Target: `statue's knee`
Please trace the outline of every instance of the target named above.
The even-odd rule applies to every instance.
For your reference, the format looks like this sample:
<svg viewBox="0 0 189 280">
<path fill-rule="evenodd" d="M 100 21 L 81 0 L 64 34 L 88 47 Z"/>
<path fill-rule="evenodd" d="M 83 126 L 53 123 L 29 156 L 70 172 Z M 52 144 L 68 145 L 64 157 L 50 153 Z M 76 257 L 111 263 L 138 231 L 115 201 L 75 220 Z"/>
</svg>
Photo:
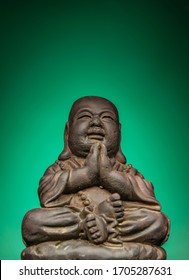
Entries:
<svg viewBox="0 0 189 280">
<path fill-rule="evenodd" d="M 164 213 L 160 213 L 161 215 L 161 223 L 162 239 L 161 244 L 163 244 L 168 239 L 170 231 L 170 222 L 168 218 Z"/>
<path fill-rule="evenodd" d="M 166 240 L 168 236 L 169 230 L 169 223 L 167 218 L 163 213 L 159 212 L 154 212 L 153 216 L 154 222 L 152 223 L 153 233 L 152 237 L 153 241 L 154 244 L 159 245 L 163 244 Z"/>
<path fill-rule="evenodd" d="M 40 209 L 33 209 L 29 211 L 28 211 L 24 217 L 23 220 L 23 227 L 27 228 L 31 228 L 32 229 L 34 225 L 36 225 L 39 221 L 39 215 Z"/>
<path fill-rule="evenodd" d="M 26 214 L 23 219 L 22 226 L 22 233 L 23 239 L 26 244 L 30 244 L 35 238 L 35 236 L 39 230 L 39 224 L 38 211 L 39 213 L 40 209 L 33 209 L 26 213 Z"/>
<path fill-rule="evenodd" d="M 157 231 L 159 229 L 161 229 L 162 233 L 166 233 L 168 229 L 168 220 L 166 216 L 162 213 L 161 212 L 157 212 L 155 216 L 156 226 Z"/>
</svg>

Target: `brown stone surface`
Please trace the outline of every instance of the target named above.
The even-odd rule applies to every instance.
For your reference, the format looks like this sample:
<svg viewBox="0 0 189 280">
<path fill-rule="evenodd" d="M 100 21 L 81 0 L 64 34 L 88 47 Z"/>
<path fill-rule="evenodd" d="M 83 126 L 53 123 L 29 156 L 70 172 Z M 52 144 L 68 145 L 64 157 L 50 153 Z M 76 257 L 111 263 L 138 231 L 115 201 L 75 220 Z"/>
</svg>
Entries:
<svg viewBox="0 0 189 280">
<path fill-rule="evenodd" d="M 167 216 L 161 212 L 161 205 L 156 199 L 152 183 L 145 179 L 143 175 L 135 168 L 131 164 L 127 164 L 120 145 L 121 133 L 118 112 L 114 104 L 104 98 L 88 96 L 77 100 L 72 106 L 65 129 L 64 138 L 64 149 L 54 164 L 48 167 L 40 181 L 38 191 L 41 208 L 30 210 L 23 219 L 22 230 L 23 239 L 27 247 L 22 255 L 22 259 L 74 259 L 165 259 L 165 253 L 159 248 L 168 238 L 170 225 Z"/>
</svg>

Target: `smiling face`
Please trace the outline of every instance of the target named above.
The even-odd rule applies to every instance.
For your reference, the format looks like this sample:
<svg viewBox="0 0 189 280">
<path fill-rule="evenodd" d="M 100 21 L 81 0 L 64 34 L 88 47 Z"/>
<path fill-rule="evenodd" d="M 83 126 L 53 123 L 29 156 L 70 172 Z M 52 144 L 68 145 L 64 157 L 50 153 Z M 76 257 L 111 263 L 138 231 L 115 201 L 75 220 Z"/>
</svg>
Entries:
<svg viewBox="0 0 189 280">
<path fill-rule="evenodd" d="M 118 151 L 120 142 L 120 129 L 117 110 L 113 104 L 107 100 L 99 97 L 85 97 L 76 101 L 73 106 L 71 110 L 69 118 L 68 133 L 68 141 L 69 147 L 72 153 L 77 156 L 85 157 L 88 155 L 91 145 L 96 142 L 100 142 L 104 144 L 107 149 L 109 157 L 115 156 Z"/>
</svg>

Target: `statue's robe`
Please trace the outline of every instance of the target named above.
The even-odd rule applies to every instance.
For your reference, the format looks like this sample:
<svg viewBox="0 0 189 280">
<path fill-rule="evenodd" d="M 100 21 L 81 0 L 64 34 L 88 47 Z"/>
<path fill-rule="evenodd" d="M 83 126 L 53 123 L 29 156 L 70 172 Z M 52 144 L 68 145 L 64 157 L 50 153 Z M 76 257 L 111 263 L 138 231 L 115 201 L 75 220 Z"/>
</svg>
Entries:
<svg viewBox="0 0 189 280">
<path fill-rule="evenodd" d="M 30 210 L 24 217 L 22 230 L 24 243 L 28 246 L 47 241 L 65 240 L 83 238 L 81 219 L 85 209 L 95 208 L 100 203 L 109 197 L 110 193 L 101 186 L 95 186 L 82 190 L 82 193 L 86 194 L 87 199 L 91 203 L 87 206 L 85 206 L 78 193 L 69 194 L 66 187 L 70 176 L 73 169 L 82 168 L 85 164 L 85 160 L 72 156 L 66 160 L 58 160 L 47 169 L 40 181 L 38 192 L 42 208 Z M 122 200 L 124 209 L 124 217 L 122 222 L 115 224 L 111 234 L 113 242 L 116 242 L 116 238 L 120 242 L 140 242 L 159 246 L 167 240 L 169 232 L 169 221 L 165 214 L 161 213 L 161 207 L 154 194 L 153 185 L 149 182 L 138 172 L 133 172 L 133 166 L 122 164 L 116 160 L 114 164 L 113 169 L 122 173 L 126 180 L 126 184 L 131 186 L 131 192 L 126 199 Z"/>
</svg>

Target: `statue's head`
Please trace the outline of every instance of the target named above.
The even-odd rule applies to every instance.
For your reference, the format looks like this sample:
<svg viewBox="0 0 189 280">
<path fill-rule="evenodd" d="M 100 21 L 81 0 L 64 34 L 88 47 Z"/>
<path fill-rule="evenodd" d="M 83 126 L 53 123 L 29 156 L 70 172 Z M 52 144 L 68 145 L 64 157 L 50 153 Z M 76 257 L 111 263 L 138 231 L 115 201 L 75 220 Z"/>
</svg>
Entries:
<svg viewBox="0 0 189 280">
<path fill-rule="evenodd" d="M 60 156 L 59 159 L 64 155 L 65 160 L 66 155 L 71 153 L 72 154 L 79 157 L 85 157 L 88 155 L 91 145 L 95 143 L 95 142 L 99 142 L 105 145 L 107 149 L 108 155 L 110 158 L 122 155 L 122 160 L 119 160 L 123 162 L 126 160 L 120 151 L 120 126 L 118 112 L 114 104 L 106 99 L 104 98 L 93 96 L 88 96 L 79 99 L 75 101 L 72 107 L 69 115 L 69 119 L 66 125 L 65 134 L 65 147 L 63 152 Z"/>
</svg>

